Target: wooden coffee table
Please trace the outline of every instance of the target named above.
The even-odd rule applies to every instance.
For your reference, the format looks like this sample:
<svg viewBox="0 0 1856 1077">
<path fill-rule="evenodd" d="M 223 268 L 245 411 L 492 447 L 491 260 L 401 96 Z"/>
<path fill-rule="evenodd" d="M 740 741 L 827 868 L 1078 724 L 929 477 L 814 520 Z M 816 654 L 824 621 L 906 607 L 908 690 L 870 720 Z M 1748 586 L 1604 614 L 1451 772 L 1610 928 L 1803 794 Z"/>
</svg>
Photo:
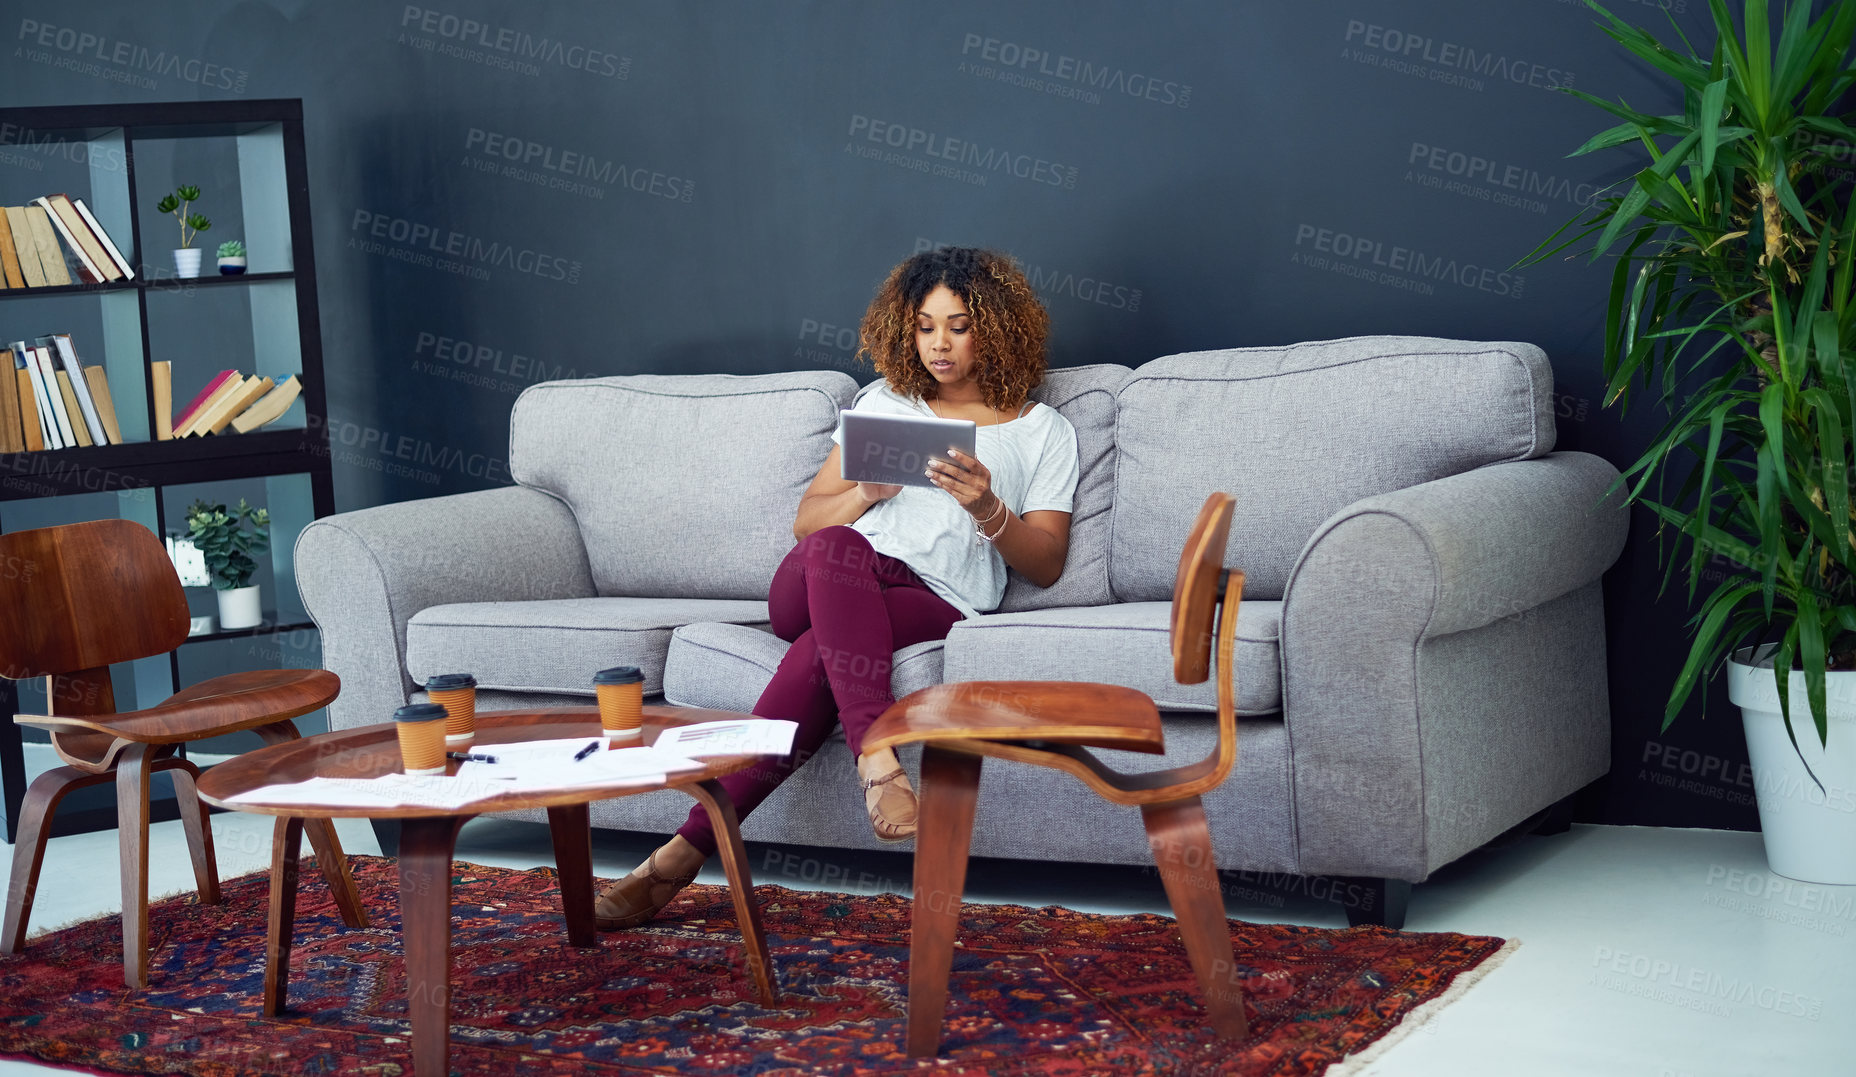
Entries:
<svg viewBox="0 0 1856 1077">
<path fill-rule="evenodd" d="M 263 1009 L 268 1017 L 284 1009 L 297 886 L 299 846 L 305 817 L 387 818 L 400 820 L 399 893 L 414 1067 L 419 1074 L 443 1075 L 448 1068 L 451 868 L 457 834 L 463 823 L 479 814 L 520 809 L 546 808 L 559 876 L 567 939 L 574 947 L 596 947 L 589 802 L 677 788 L 704 804 L 710 815 L 733 896 L 749 972 L 763 1004 L 776 1002 L 771 966 L 734 807 L 717 779 L 765 759 L 755 754 L 708 758 L 703 769 L 672 774 L 662 783 L 597 785 L 503 794 L 474 802 L 461 810 L 414 807 L 378 808 L 306 805 L 270 806 L 227 802 L 228 798 L 268 785 L 299 782 L 313 777 L 366 778 L 402 771 L 395 726 L 389 723 L 323 734 L 263 747 L 212 767 L 198 779 L 200 799 L 228 809 L 278 816 L 274 834 Z M 474 751 L 520 741 L 575 738 L 599 739 L 600 729 L 596 707 L 478 714 Z M 643 743 L 652 744 L 663 728 L 753 716 L 707 709 L 646 706 Z"/>
</svg>

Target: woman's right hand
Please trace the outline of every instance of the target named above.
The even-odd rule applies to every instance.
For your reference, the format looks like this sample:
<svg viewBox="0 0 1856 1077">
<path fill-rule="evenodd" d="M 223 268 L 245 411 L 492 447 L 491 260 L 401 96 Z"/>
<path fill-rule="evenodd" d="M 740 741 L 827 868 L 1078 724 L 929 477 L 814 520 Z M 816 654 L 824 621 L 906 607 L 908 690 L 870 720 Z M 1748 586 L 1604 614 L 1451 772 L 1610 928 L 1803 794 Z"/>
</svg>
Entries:
<svg viewBox="0 0 1856 1077">
<path fill-rule="evenodd" d="M 873 503 L 892 498 L 902 490 L 902 486 L 898 484 L 886 484 L 866 482 L 858 482 L 857 487 L 861 496 L 866 502 Z"/>
</svg>

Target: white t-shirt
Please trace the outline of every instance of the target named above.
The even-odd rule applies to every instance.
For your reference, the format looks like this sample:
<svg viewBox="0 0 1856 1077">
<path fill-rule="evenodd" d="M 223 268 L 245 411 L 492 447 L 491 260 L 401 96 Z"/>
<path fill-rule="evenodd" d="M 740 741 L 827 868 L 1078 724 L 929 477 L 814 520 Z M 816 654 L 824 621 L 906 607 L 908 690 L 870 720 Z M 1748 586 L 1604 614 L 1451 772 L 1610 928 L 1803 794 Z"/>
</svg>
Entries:
<svg viewBox="0 0 1856 1077">
<path fill-rule="evenodd" d="M 934 591 L 967 616 L 997 608 L 1007 583 L 1007 568 L 999 551 L 976 536 L 973 519 L 950 494 L 937 488 L 904 486 L 896 496 L 876 503 L 850 525 L 865 536 L 877 552 L 906 562 Z M 1059 412 L 1043 404 L 1034 404 L 1026 413 L 1006 423 L 977 427 L 975 453 L 991 474 L 992 491 L 1016 514 L 1038 511 L 1070 512 L 1080 472 L 1075 429 Z M 934 416 L 926 403 L 902 397 L 885 384 L 861 397 L 853 410 Z M 832 438 L 841 444 L 841 428 Z"/>
</svg>

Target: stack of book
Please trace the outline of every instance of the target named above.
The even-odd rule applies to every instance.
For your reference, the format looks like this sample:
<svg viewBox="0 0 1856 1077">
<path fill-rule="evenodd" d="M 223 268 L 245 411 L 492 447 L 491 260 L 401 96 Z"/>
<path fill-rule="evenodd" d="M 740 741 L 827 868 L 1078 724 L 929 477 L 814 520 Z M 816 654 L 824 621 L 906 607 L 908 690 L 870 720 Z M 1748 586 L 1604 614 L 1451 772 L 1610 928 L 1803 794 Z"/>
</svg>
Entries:
<svg viewBox="0 0 1856 1077">
<path fill-rule="evenodd" d="M 0 373 L 0 453 L 94 445 L 120 444 L 123 440 L 103 367 L 81 365 L 69 333 L 38 337 L 33 345 L 21 339 L 0 350 L 0 362 L 11 375 Z"/>
<path fill-rule="evenodd" d="M 242 375 L 236 370 L 223 370 L 206 384 L 185 408 L 170 417 L 171 387 L 171 368 L 167 362 L 154 363 L 154 383 L 156 402 L 157 440 L 166 440 L 223 433 L 226 429 L 245 434 L 279 419 L 300 394 L 300 379 L 295 374 L 278 384 L 268 377 Z"/>
<path fill-rule="evenodd" d="M 66 262 L 65 243 L 83 284 L 134 279 L 134 269 L 80 197 L 74 200 L 61 193 L 39 197 L 25 206 L 9 206 L 0 211 L 0 288 L 19 288 L 67 285 L 74 283 Z"/>
<path fill-rule="evenodd" d="M 0 453 L 123 443 L 123 438 L 104 367 L 81 364 L 70 334 L 61 333 L 0 347 Z M 219 372 L 179 414 L 171 416 L 171 363 L 159 362 L 152 364 L 158 440 L 165 440 L 230 432 L 246 433 L 279 420 L 300 394 L 300 379 L 294 375 L 277 384 L 269 377 L 246 377 L 233 370 Z"/>
</svg>

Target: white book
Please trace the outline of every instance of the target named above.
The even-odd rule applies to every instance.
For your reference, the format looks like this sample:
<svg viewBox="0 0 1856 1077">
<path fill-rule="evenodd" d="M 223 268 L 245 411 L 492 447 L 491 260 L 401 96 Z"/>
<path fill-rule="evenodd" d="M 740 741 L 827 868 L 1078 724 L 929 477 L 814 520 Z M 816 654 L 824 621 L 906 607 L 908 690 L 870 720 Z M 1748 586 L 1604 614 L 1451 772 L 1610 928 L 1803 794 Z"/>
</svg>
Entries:
<svg viewBox="0 0 1856 1077">
<path fill-rule="evenodd" d="M 30 349 L 40 369 L 42 382 L 47 388 L 47 396 L 58 434 L 61 447 L 72 447 L 78 445 L 58 384 L 48 348 L 36 345 Z"/>
<path fill-rule="evenodd" d="M 42 438 L 46 450 L 64 447 L 58 436 L 58 429 L 52 415 L 43 373 L 36 359 L 35 350 L 22 341 L 13 343 L 13 350 L 27 371 L 32 387 L 40 422 Z"/>
<path fill-rule="evenodd" d="M 56 349 L 58 359 L 72 383 L 73 393 L 79 404 L 83 422 L 94 445 L 106 445 L 110 444 L 77 357 L 69 334 L 56 334 L 39 339 Z"/>
<path fill-rule="evenodd" d="M 121 271 L 124 280 L 133 280 L 135 275 L 133 268 L 81 198 L 73 198 L 72 204 Z"/>
</svg>

